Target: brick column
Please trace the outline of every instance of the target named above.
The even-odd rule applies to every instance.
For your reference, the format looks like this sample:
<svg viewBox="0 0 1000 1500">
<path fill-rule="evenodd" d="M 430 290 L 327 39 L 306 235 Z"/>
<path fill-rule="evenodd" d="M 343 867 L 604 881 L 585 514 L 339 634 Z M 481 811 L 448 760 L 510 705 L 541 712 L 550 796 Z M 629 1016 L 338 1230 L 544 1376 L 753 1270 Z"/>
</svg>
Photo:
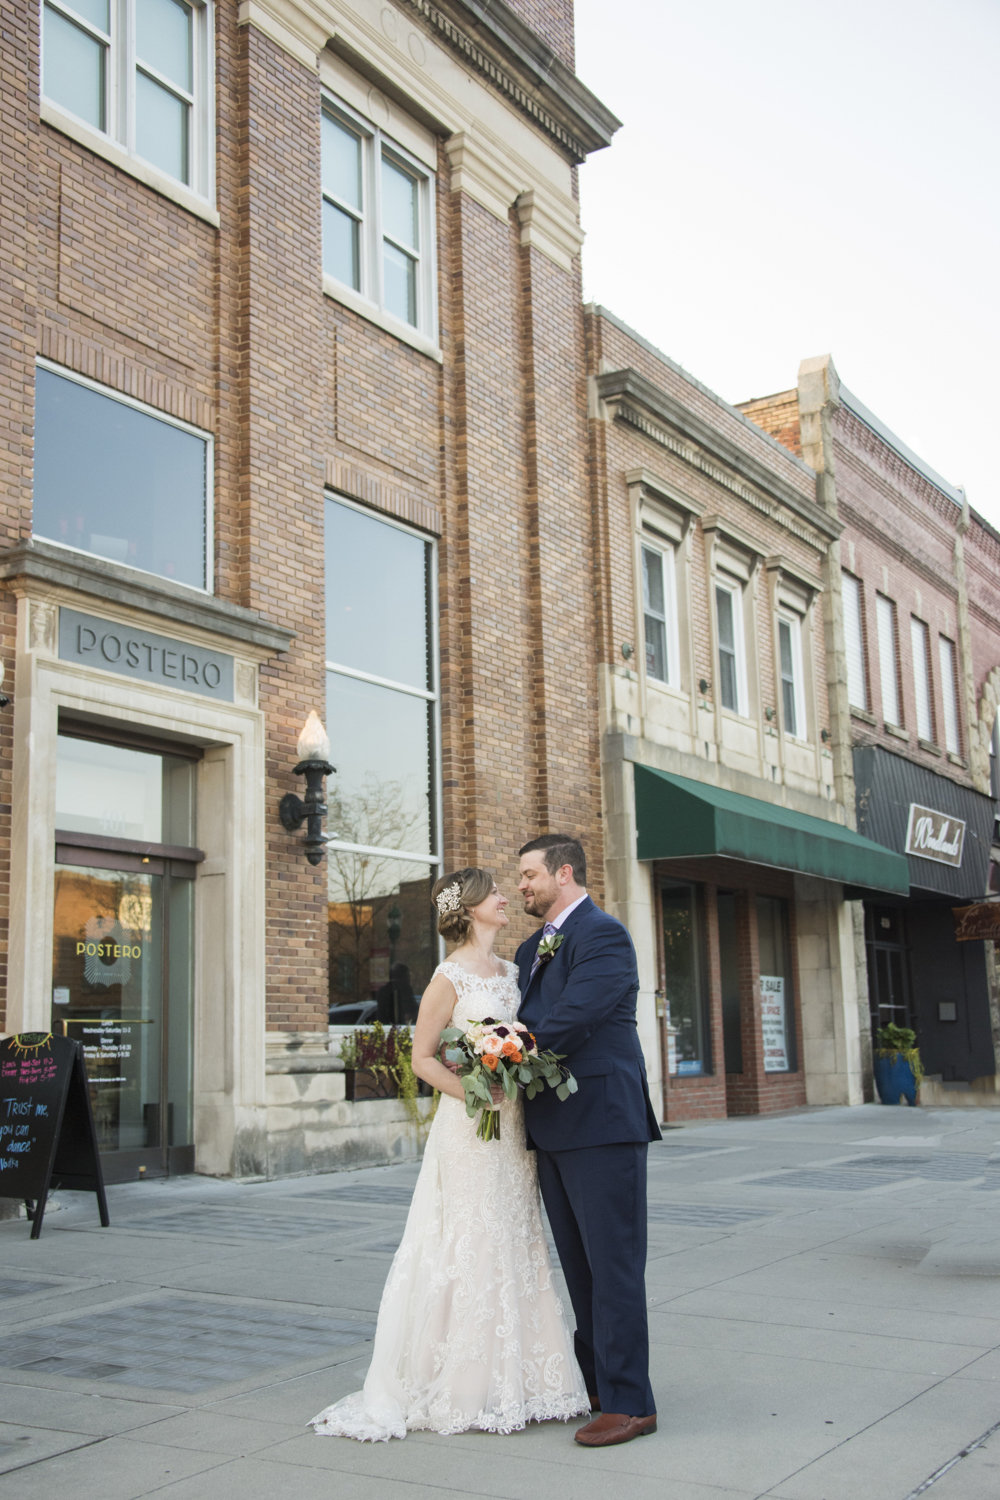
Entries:
<svg viewBox="0 0 1000 1500">
<path fill-rule="evenodd" d="M 238 531 L 233 547 L 240 602 L 297 633 L 291 651 L 260 670 L 260 699 L 268 725 L 265 795 L 269 837 L 266 877 L 267 1012 L 269 1029 L 305 1030 L 325 1028 L 327 999 L 327 866 L 308 866 L 298 841 L 280 828 L 276 807 L 285 791 L 303 789 L 293 774 L 298 734 L 310 708 L 325 716 L 324 501 L 324 440 L 329 381 L 321 330 L 320 147 L 320 94 L 318 77 L 251 25 L 241 27 L 238 63 L 240 118 L 238 387 L 242 444 L 238 468 Z"/>
<path fill-rule="evenodd" d="M 737 945 L 743 1072 L 739 1075 L 729 1075 L 727 1079 L 728 1114 L 752 1114 L 761 1112 L 764 1073 L 757 917 L 755 893 L 744 888 L 736 892 Z"/>
</svg>

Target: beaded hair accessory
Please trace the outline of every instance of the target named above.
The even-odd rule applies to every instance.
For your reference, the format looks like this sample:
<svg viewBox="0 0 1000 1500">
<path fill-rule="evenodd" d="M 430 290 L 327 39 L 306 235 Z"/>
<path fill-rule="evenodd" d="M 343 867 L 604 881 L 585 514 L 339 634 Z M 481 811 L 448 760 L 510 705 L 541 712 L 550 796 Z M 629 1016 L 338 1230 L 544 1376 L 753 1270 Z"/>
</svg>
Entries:
<svg viewBox="0 0 1000 1500">
<path fill-rule="evenodd" d="M 444 915 L 461 909 L 460 890 L 460 885 L 456 882 L 440 892 L 435 900 L 440 914 Z"/>
</svg>

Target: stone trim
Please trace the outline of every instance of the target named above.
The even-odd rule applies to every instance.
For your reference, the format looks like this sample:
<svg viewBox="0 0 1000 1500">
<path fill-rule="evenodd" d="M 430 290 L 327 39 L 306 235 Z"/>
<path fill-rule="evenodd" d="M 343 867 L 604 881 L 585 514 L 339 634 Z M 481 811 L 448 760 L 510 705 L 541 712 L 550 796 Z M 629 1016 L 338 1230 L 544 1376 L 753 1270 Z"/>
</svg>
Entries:
<svg viewBox="0 0 1000 1500">
<path fill-rule="evenodd" d="M 521 228 L 521 244 L 536 249 L 567 271 L 571 271 L 575 260 L 580 254 L 585 235 L 578 222 L 577 207 L 573 201 L 559 202 L 551 190 L 543 193 L 535 188 L 519 195 L 516 206 Z"/>
<path fill-rule="evenodd" d="M 325 469 L 325 484 L 331 489 L 438 536 L 442 533 L 441 509 L 434 503 L 418 495 L 395 486 L 382 477 L 363 469 L 347 460 L 327 458 Z"/>
<path fill-rule="evenodd" d="M 203 595 L 131 568 L 34 539 L 0 555 L 0 580 L 9 584 L 24 581 L 61 588 L 107 603 L 118 604 L 170 622 L 188 625 L 265 651 L 268 656 L 289 650 L 296 633 L 264 619 L 261 615 L 208 594 Z M 14 593 L 26 591 L 15 586 Z"/>
<path fill-rule="evenodd" d="M 641 432 L 736 495 L 756 509 L 778 521 L 820 551 L 841 534 L 841 524 L 758 459 L 746 453 L 634 369 L 622 369 L 593 377 L 600 400 L 612 409 L 612 416 Z M 790 511 L 800 525 L 781 515 L 778 508 Z M 734 473 L 756 487 L 752 490 L 733 477 Z M 666 424 L 680 435 L 681 441 L 660 424 Z"/>
</svg>

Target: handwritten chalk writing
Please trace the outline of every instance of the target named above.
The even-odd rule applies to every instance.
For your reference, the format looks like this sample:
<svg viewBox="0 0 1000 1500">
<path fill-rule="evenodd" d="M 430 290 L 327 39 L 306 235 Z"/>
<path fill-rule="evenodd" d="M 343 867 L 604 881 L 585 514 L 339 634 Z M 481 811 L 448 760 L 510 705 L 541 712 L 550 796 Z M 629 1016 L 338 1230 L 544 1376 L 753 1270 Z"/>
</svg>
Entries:
<svg viewBox="0 0 1000 1500">
<path fill-rule="evenodd" d="M 6 1113 L 8 1116 L 12 1115 L 22 1115 L 31 1113 L 31 1108 L 32 1100 L 23 1101 L 19 1100 L 15 1097 L 7 1097 L 2 1102 L 6 1107 Z"/>
</svg>

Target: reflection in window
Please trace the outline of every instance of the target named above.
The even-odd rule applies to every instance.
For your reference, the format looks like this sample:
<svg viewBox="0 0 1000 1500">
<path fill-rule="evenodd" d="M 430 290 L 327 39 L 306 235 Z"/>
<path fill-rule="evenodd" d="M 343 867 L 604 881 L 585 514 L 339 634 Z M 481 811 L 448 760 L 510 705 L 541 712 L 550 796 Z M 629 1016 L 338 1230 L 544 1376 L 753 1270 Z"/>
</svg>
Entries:
<svg viewBox="0 0 1000 1500">
<path fill-rule="evenodd" d="M 109 8 L 109 0 L 77 0 L 72 6 L 47 0 L 43 12 L 43 92 L 86 123 L 101 131 L 106 130 L 107 66 L 111 42 Z"/>
<path fill-rule="evenodd" d="M 208 438 L 41 366 L 36 371 L 35 472 L 33 527 L 35 536 L 202 589 L 207 588 Z"/>
<path fill-rule="evenodd" d="M 323 204 L 323 268 L 326 273 L 355 290 L 361 291 L 360 268 L 360 245 L 363 217 L 362 138 L 329 110 L 324 110 L 321 125 L 321 161 Z"/>
<path fill-rule="evenodd" d="M 412 1021 L 421 994 L 437 962 L 438 946 L 429 892 L 438 872 L 435 825 L 437 676 L 432 640 L 433 545 L 416 534 L 335 499 L 327 500 L 326 567 L 327 629 L 327 715 L 336 774 L 328 779 L 329 959 L 331 1022 L 337 1024 L 337 1007 L 374 1001 L 376 1015 L 386 1021 Z"/>
<path fill-rule="evenodd" d="M 191 8 L 180 0 L 135 0 L 136 40 L 135 108 L 136 112 L 136 153 L 182 183 L 189 183 L 189 150 L 190 120 L 193 103 L 193 16 Z"/>
<path fill-rule="evenodd" d="M 695 887 L 685 883 L 665 883 L 661 889 L 662 924 L 665 991 L 670 1032 L 670 1071 L 679 1075 L 696 1075 L 708 1071 L 708 1059 L 705 1055 L 701 949 Z"/>
<path fill-rule="evenodd" d="M 55 827 L 59 830 L 191 848 L 194 844 L 195 814 L 195 763 L 187 758 L 140 751 L 60 733 L 57 739 Z"/>
</svg>

